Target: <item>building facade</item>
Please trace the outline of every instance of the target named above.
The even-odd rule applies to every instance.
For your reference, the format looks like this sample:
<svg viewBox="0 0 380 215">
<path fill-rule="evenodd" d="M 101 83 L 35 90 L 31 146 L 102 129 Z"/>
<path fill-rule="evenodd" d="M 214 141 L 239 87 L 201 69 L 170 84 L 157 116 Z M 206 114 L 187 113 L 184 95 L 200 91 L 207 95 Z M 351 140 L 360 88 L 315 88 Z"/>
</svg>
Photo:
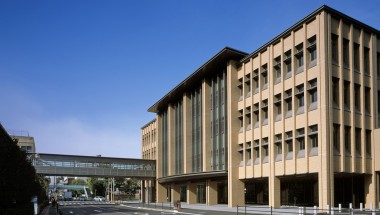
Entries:
<svg viewBox="0 0 380 215">
<path fill-rule="evenodd" d="M 350 202 L 356 208 L 363 202 L 366 208 L 379 205 L 380 141 L 380 32 L 327 6 L 323 6 L 312 13 L 252 53 L 248 54 L 231 48 L 225 48 L 218 53 L 151 107 L 148 111 L 156 113 L 156 149 L 157 169 L 156 197 L 158 202 L 179 200 L 189 203 L 226 204 L 230 207 L 245 204 L 261 204 L 277 207 L 284 205 L 298 205 L 326 207 L 341 204 L 347 207 Z"/>
</svg>

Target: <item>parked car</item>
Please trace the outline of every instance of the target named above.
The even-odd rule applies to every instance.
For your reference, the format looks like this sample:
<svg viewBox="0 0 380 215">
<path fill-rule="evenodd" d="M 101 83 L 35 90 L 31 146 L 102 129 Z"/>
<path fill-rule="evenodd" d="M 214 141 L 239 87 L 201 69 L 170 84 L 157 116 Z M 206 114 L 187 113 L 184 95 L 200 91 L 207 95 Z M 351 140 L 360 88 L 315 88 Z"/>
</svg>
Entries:
<svg viewBox="0 0 380 215">
<path fill-rule="evenodd" d="M 84 194 L 80 196 L 79 199 L 81 201 L 86 201 L 87 199 L 86 194 L 85 196 Z"/>
<path fill-rule="evenodd" d="M 95 196 L 94 199 L 94 201 L 105 201 L 105 198 L 101 196 Z"/>
<path fill-rule="evenodd" d="M 64 199 L 62 195 L 58 195 L 60 196 L 57 196 L 57 201 L 63 201 Z"/>
</svg>

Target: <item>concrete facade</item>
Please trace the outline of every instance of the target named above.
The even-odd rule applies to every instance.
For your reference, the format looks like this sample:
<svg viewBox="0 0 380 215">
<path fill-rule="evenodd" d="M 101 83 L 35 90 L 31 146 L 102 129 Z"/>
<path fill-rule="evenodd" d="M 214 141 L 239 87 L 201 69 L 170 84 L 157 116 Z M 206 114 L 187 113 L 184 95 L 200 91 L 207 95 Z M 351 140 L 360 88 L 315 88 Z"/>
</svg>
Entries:
<svg viewBox="0 0 380 215">
<path fill-rule="evenodd" d="M 339 204 L 346 206 L 351 202 L 356 208 L 361 202 L 367 207 L 378 206 L 379 198 L 380 144 L 379 140 L 380 110 L 380 32 L 329 7 L 324 5 L 252 53 L 248 54 L 231 48 L 225 48 L 218 53 L 151 107 L 149 111 L 157 114 L 154 124 L 155 130 L 157 169 L 157 201 L 184 199 L 188 204 L 197 203 L 214 204 L 227 203 L 229 207 L 246 204 L 263 204 L 275 207 L 283 205 L 316 205 L 322 208 Z M 143 158 L 148 154 L 144 135 L 148 134 L 149 126 L 143 127 Z M 186 191 L 181 195 L 181 185 Z"/>
</svg>

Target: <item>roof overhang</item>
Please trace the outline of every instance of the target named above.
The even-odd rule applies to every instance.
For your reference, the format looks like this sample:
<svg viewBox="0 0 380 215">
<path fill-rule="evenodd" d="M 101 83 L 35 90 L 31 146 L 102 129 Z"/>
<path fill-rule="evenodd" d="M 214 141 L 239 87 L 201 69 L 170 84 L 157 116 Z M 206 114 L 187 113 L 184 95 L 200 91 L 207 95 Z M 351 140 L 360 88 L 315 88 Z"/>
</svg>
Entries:
<svg viewBox="0 0 380 215">
<path fill-rule="evenodd" d="M 160 183 L 178 183 L 197 180 L 211 179 L 215 179 L 226 178 L 228 173 L 227 171 L 213 171 L 211 172 L 203 172 L 186 174 L 170 176 L 159 178 L 156 180 Z"/>
<path fill-rule="evenodd" d="M 151 112 L 157 113 L 166 108 L 168 103 L 175 102 L 183 96 L 183 93 L 189 90 L 194 89 L 194 87 L 201 84 L 204 78 L 212 77 L 216 73 L 220 72 L 222 69 L 226 68 L 227 62 L 230 60 L 234 60 L 239 61 L 243 58 L 248 55 L 247 53 L 234 49 L 227 47 L 225 47 L 204 64 L 187 78 L 178 85 L 162 98 L 147 110 Z"/>
</svg>

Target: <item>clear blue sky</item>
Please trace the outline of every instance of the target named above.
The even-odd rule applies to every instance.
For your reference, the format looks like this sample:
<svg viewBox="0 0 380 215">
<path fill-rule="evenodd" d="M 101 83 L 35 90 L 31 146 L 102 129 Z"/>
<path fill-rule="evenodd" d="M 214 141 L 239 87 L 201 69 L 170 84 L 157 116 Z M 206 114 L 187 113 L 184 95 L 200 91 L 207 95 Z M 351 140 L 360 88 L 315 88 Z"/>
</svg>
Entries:
<svg viewBox="0 0 380 215">
<path fill-rule="evenodd" d="M 326 4 L 377 29 L 380 29 L 380 0 L 362 1 L 337 0 L 333 1 L 305 0 L 251 1 L 193 0 L 184 1 L 130 0 L 99 0 L 36 1 L 0 0 L 0 121 L 6 129 L 27 130 L 31 136 L 35 137 L 38 152 L 89 155 L 141 158 L 141 127 L 156 116 L 152 113 L 148 113 L 147 109 L 211 57 L 224 47 L 228 46 L 250 53 L 322 5 Z"/>
</svg>

